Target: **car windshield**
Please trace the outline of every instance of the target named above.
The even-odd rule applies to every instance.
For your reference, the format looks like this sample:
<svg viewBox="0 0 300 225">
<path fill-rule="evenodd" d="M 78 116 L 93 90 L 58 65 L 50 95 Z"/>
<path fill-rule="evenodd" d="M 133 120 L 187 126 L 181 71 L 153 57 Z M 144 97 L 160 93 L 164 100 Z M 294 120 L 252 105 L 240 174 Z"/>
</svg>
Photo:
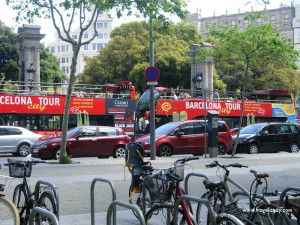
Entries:
<svg viewBox="0 0 300 225">
<path fill-rule="evenodd" d="M 172 129 L 182 123 L 178 122 L 174 122 L 176 123 L 169 123 L 161 126 L 155 130 L 155 135 L 162 135 L 167 133 L 171 131 Z"/>
<path fill-rule="evenodd" d="M 241 128 L 240 134 L 255 134 L 265 125 L 263 124 L 254 124 L 247 126 L 242 129 Z"/>
<path fill-rule="evenodd" d="M 71 138 L 72 137 L 82 129 L 82 127 L 77 127 L 70 129 L 67 133 L 67 138 Z"/>
</svg>

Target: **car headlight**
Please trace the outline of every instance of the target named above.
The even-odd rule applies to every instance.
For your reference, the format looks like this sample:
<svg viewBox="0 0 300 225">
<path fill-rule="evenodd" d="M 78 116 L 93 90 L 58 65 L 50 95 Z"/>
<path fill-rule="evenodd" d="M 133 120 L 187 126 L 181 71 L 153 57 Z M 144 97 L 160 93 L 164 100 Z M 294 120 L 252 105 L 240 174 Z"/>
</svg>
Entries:
<svg viewBox="0 0 300 225">
<path fill-rule="evenodd" d="M 47 145 L 45 144 L 43 144 L 39 147 L 42 149 L 48 148 L 47 147 Z"/>
</svg>

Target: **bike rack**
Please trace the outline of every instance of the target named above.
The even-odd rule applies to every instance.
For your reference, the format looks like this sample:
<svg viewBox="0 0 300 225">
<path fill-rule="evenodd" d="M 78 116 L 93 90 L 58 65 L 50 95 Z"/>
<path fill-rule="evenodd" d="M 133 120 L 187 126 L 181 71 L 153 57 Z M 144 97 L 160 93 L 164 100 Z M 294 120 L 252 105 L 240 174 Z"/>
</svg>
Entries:
<svg viewBox="0 0 300 225">
<path fill-rule="evenodd" d="M 190 178 L 190 177 L 194 176 L 199 177 L 203 177 L 205 179 L 209 180 L 209 178 L 204 174 L 192 172 L 193 173 L 188 173 L 186 176 L 184 183 L 184 189 L 187 196 L 188 194 L 188 182 Z"/>
<path fill-rule="evenodd" d="M 200 198 L 187 195 L 181 195 L 176 201 L 174 205 L 173 219 L 173 223 L 174 225 L 178 225 L 178 211 L 180 203 L 184 200 L 196 202 L 204 204 L 207 208 L 209 212 L 210 218 L 211 216 L 212 225 L 217 225 L 216 220 L 215 213 L 212 208 L 208 200 Z"/>
<path fill-rule="evenodd" d="M 38 190 L 41 186 L 41 185 L 45 185 L 50 187 L 52 194 L 53 193 L 55 201 L 56 201 L 57 211 L 57 217 L 59 220 L 59 199 L 57 190 L 58 188 L 53 184 L 47 181 L 42 180 L 38 180 L 35 186 L 35 198 L 36 200 L 39 199 L 39 194 L 40 194 Z"/>
<path fill-rule="evenodd" d="M 300 187 L 293 186 L 289 186 L 291 187 L 288 187 L 282 191 L 282 192 L 279 199 L 279 207 L 280 207 L 282 208 L 284 204 L 284 196 L 285 196 L 287 192 L 292 191 L 296 191 L 300 192 Z"/>
<path fill-rule="evenodd" d="M 91 192 L 90 190 L 91 198 L 91 225 L 95 225 L 95 206 L 94 208 L 95 202 L 95 198 L 94 193 L 95 185 L 97 181 L 104 183 L 108 183 L 111 189 L 112 193 L 112 201 L 115 201 L 116 199 L 116 192 L 113 184 L 110 180 L 102 178 L 96 178 L 92 181 L 91 188 Z M 116 209 L 114 206 L 113 211 L 113 224 L 115 225 L 116 223 Z"/>
<path fill-rule="evenodd" d="M 35 215 L 38 213 L 43 215 L 50 219 L 52 225 L 59 225 L 58 219 L 55 215 L 55 214 L 49 211 L 39 207 L 34 207 L 31 213 L 30 214 L 29 221 L 29 225 L 33 225 L 36 224 L 35 221 Z"/>
<path fill-rule="evenodd" d="M 128 209 L 130 209 L 135 212 L 140 222 L 140 225 L 146 225 L 144 217 L 140 209 L 135 205 L 122 201 L 118 200 L 114 200 L 110 205 L 107 212 L 107 225 L 111 225 L 112 224 L 111 219 L 111 214 L 116 211 L 116 206 L 118 205 L 124 207 Z M 113 225 L 116 225 L 116 221 L 113 221 Z"/>
</svg>

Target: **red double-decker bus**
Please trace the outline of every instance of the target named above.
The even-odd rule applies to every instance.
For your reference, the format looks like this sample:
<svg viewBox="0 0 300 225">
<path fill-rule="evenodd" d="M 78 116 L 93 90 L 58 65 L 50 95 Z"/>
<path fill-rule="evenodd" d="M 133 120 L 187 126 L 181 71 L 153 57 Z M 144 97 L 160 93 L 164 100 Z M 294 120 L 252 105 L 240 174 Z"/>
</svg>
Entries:
<svg viewBox="0 0 300 225">
<path fill-rule="evenodd" d="M 155 103 L 156 101 L 155 109 L 156 127 L 168 122 L 182 120 L 205 119 L 208 110 L 214 110 L 218 112 L 220 120 L 226 121 L 230 128 L 236 127 L 239 123 L 242 107 L 241 93 L 231 92 L 205 92 L 197 91 L 196 93 L 192 93 L 188 90 L 173 90 L 163 87 L 156 87 L 154 93 Z M 246 126 L 248 123 L 271 122 L 281 121 L 297 123 L 293 98 L 291 92 L 287 90 L 260 90 L 247 93 L 244 93 L 244 108 L 243 117 L 244 117 L 242 126 Z M 146 90 L 137 103 L 137 134 L 148 133 L 144 120 L 147 123 L 150 105 L 150 91 Z"/>
<path fill-rule="evenodd" d="M 20 126 L 28 129 L 34 132 L 50 136 L 61 135 L 62 124 L 67 86 L 66 84 L 31 83 L 30 86 L 21 84 L 17 82 L 8 82 L 0 88 L 0 125 L 7 125 Z M 133 137 L 134 133 L 135 109 L 135 88 L 131 82 L 123 81 L 116 84 L 94 85 L 82 85 L 74 84 L 70 106 L 68 127 L 70 128 L 82 125 L 98 125 L 113 126 L 122 128 L 128 135 Z"/>
</svg>

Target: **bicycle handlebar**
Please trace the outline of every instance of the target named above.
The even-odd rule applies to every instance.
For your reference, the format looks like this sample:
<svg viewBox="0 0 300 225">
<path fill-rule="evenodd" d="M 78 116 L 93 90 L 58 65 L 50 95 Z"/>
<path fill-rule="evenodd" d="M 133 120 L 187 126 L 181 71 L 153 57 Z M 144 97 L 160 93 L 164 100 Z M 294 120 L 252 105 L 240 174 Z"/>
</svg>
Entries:
<svg viewBox="0 0 300 225">
<path fill-rule="evenodd" d="M 192 156 L 194 157 L 187 157 L 179 159 L 174 162 L 174 164 L 181 163 L 179 164 L 183 164 L 188 161 L 194 160 L 198 160 L 200 158 L 196 156 Z"/>
<path fill-rule="evenodd" d="M 204 166 L 207 168 L 211 168 L 219 166 L 220 167 L 224 169 L 226 169 L 226 167 L 234 167 L 239 168 L 246 167 L 246 168 L 249 166 L 245 166 L 239 163 L 230 164 L 226 165 L 222 165 L 218 163 L 220 162 L 217 161 L 215 161 L 210 164 Z"/>
<path fill-rule="evenodd" d="M 35 165 L 39 163 L 46 163 L 46 161 L 40 160 L 31 160 L 27 161 L 12 161 L 4 164 L 5 166 L 14 165 L 23 165 L 30 164 Z"/>
</svg>

